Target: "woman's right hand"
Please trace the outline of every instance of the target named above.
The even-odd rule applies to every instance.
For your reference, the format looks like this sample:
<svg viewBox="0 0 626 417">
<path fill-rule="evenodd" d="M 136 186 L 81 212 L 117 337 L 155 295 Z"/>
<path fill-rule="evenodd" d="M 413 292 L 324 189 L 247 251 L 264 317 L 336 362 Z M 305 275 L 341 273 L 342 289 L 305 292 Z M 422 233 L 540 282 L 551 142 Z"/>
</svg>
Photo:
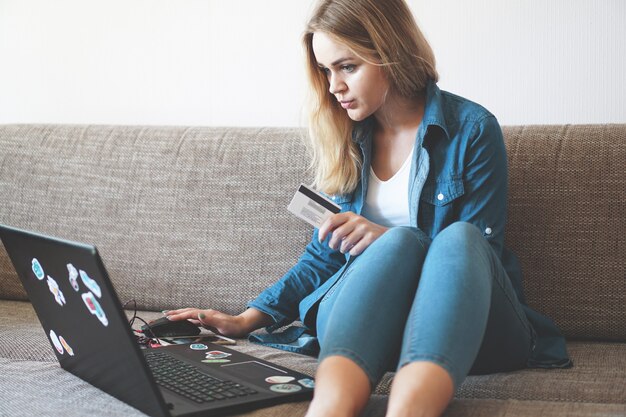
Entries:
<svg viewBox="0 0 626 417">
<path fill-rule="evenodd" d="M 238 338 L 242 337 L 259 328 L 272 324 L 273 320 L 270 316 L 255 309 L 250 308 L 239 315 L 234 316 L 210 309 L 186 308 L 166 311 L 164 313 L 169 320 L 181 320 L 186 319 L 197 325 L 200 325 L 214 332 L 225 336 Z"/>
</svg>

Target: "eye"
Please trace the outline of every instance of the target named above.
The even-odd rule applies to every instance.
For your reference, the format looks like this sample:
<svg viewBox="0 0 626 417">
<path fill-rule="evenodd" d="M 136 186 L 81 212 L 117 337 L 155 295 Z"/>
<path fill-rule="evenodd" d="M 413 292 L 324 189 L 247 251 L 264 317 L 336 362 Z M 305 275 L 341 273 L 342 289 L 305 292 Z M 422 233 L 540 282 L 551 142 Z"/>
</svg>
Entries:
<svg viewBox="0 0 626 417">
<path fill-rule="evenodd" d="M 351 73 L 356 69 L 356 65 L 352 64 L 341 65 L 341 70 L 347 73 Z"/>
<path fill-rule="evenodd" d="M 322 72 L 327 76 L 330 74 L 330 69 L 325 67 L 320 66 L 319 69 Z"/>
</svg>

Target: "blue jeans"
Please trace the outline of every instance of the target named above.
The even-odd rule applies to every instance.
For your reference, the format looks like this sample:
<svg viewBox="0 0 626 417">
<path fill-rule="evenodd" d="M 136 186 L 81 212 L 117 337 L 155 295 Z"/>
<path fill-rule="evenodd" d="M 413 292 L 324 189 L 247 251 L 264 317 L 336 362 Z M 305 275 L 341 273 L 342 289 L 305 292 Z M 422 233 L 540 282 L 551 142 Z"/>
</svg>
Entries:
<svg viewBox="0 0 626 417">
<path fill-rule="evenodd" d="M 336 354 L 352 360 L 363 369 L 373 388 L 387 371 L 396 370 L 411 362 L 424 361 L 436 363 L 448 371 L 457 389 L 469 373 L 481 374 L 525 368 L 534 344 L 534 332 L 525 315 L 500 260 L 476 226 L 459 221 L 447 227 L 432 240 L 416 228 L 402 227 L 391 228 L 374 242 L 360 255 L 353 258 L 340 279 L 320 302 L 316 322 L 321 351 L 319 360 Z"/>
</svg>

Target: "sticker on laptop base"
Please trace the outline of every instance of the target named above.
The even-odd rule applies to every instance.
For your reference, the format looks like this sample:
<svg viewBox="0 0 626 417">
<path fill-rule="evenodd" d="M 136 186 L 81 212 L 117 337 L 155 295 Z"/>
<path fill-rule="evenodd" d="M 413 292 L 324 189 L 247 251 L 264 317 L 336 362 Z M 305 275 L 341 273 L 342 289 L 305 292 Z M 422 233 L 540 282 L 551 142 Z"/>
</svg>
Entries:
<svg viewBox="0 0 626 417">
<path fill-rule="evenodd" d="M 58 337 L 54 331 L 55 330 L 50 330 L 49 336 L 58 353 L 62 355 L 64 353 L 64 349 Z"/>
<path fill-rule="evenodd" d="M 292 384 L 276 384 L 270 386 L 270 390 L 280 393 L 291 393 L 296 392 L 302 390 L 302 387 L 298 385 Z"/>
<path fill-rule="evenodd" d="M 69 281 L 73 289 L 77 292 L 80 290 L 79 285 L 77 279 L 79 275 L 79 274 L 76 268 L 70 263 L 71 264 L 67 264 L 67 267 L 69 275 Z"/>
<path fill-rule="evenodd" d="M 33 258 L 31 262 L 32 266 L 32 270 L 38 280 L 43 280 L 45 276 L 44 270 L 43 269 L 39 261 L 35 258 Z"/>
<path fill-rule="evenodd" d="M 291 382 L 295 380 L 295 378 L 290 376 L 270 376 L 265 379 L 266 382 L 272 384 L 285 384 Z"/>
<path fill-rule="evenodd" d="M 208 346 L 204 344 L 199 343 L 197 344 L 191 344 L 190 347 L 193 350 L 207 350 L 208 348 Z"/>
<path fill-rule="evenodd" d="M 95 297 L 91 292 L 87 292 L 82 294 L 83 301 L 91 313 L 97 317 L 104 326 L 108 326 L 108 320 L 104 311 Z"/>
<path fill-rule="evenodd" d="M 203 363 L 228 363 L 232 361 L 228 359 L 227 359 L 207 359 L 200 361 Z"/>
<path fill-rule="evenodd" d="M 65 350 L 70 356 L 74 356 L 74 352 L 73 350 L 61 335 L 58 338 L 61 344 L 65 349 Z"/>
<path fill-rule="evenodd" d="M 220 351 L 209 351 L 211 352 L 206 352 L 206 359 L 223 359 L 232 356 L 232 354 Z"/>
<path fill-rule="evenodd" d="M 60 290 L 57 282 L 52 277 L 48 276 L 47 279 L 48 286 L 50 291 L 53 295 L 57 303 L 62 306 L 67 303 L 66 302 L 66 301 L 62 291 Z"/>
<path fill-rule="evenodd" d="M 87 273 L 83 270 L 79 270 L 79 274 L 82 281 L 86 287 L 90 290 L 99 298 L 101 298 L 101 290 L 99 286 L 96 281 L 89 277 Z"/>
<path fill-rule="evenodd" d="M 315 386 L 315 381 L 309 378 L 305 378 L 303 379 L 298 380 L 298 384 L 299 383 L 306 388 L 311 388 L 312 390 Z"/>
</svg>

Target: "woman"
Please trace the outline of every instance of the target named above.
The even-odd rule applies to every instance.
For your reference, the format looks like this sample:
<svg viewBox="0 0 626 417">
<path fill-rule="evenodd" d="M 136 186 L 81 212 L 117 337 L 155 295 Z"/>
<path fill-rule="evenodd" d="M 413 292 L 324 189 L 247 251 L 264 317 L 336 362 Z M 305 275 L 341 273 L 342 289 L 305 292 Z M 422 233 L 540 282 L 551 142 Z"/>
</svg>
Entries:
<svg viewBox="0 0 626 417">
<path fill-rule="evenodd" d="M 434 55 L 403 0 L 323 0 L 318 3 L 303 36 L 311 91 L 310 131 L 316 187 L 332 197 L 343 211 L 328 218 L 315 234 L 299 261 L 280 281 L 263 292 L 239 317 L 211 310 L 184 309 L 167 312 L 170 319 L 192 319 L 225 335 L 241 336 L 266 325 L 270 331 L 300 318 L 308 331 L 316 335 L 321 349 L 314 397 L 307 416 L 354 416 L 363 409 L 371 392 L 386 371 L 397 370 L 389 398 L 387 416 L 441 415 L 459 385 L 468 374 L 514 370 L 529 366 L 560 367 L 570 366 L 562 337 L 550 320 L 525 307 L 517 263 L 511 253 L 503 247 L 507 192 L 507 160 L 500 127 L 494 116 L 477 104 L 438 89 Z"/>
</svg>

